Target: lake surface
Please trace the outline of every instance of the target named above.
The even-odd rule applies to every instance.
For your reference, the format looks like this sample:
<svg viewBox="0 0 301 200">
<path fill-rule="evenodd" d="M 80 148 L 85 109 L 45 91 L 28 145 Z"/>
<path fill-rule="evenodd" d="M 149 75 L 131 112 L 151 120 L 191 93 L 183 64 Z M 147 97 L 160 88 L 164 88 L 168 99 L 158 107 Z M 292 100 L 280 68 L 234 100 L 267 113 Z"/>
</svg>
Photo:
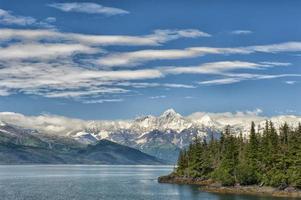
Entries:
<svg viewBox="0 0 301 200">
<path fill-rule="evenodd" d="M 157 177 L 161 175 L 165 175 L 171 172 L 172 166 L 121 166 L 79 165 L 19 165 L 17 166 L 0 166 L 0 199 L 3 200 L 94 200 L 190 200 L 200 199 L 205 200 L 272 200 L 277 198 L 247 196 L 235 195 L 221 195 L 206 193 L 199 191 L 197 187 L 184 185 L 162 184 L 157 183 Z"/>
</svg>

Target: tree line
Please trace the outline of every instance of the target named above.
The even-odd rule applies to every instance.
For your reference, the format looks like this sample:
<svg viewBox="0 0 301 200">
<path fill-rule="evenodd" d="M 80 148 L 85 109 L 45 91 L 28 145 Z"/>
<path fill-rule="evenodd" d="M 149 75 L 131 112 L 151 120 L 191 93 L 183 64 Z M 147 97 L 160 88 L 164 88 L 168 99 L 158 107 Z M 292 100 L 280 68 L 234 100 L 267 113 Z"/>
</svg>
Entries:
<svg viewBox="0 0 301 200">
<path fill-rule="evenodd" d="M 187 149 L 182 150 L 179 155 L 177 166 L 174 172 L 177 176 L 207 179 L 211 179 L 219 182 L 225 186 L 231 186 L 236 184 L 245 185 L 263 185 L 277 187 L 282 187 L 291 186 L 301 188 L 301 124 L 296 128 L 290 127 L 285 122 L 277 131 L 271 121 L 266 121 L 264 129 L 261 133 L 256 131 L 254 122 L 252 122 L 248 138 L 243 137 L 242 134 L 234 135 L 231 131 L 230 126 L 227 126 L 219 139 L 212 138 L 208 141 L 196 137 Z"/>
</svg>

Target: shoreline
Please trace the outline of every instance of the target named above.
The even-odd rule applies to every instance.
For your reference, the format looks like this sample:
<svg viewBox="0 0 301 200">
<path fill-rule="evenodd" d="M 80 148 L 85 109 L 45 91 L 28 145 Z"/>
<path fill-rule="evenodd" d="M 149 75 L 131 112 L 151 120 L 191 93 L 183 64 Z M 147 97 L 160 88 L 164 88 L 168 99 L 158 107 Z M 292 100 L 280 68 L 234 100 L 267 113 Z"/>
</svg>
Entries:
<svg viewBox="0 0 301 200">
<path fill-rule="evenodd" d="M 161 183 L 176 184 L 191 185 L 195 185 L 199 186 L 200 191 L 202 191 L 211 193 L 224 194 L 235 194 L 248 195 L 261 196 L 284 197 L 288 197 L 293 199 L 296 198 L 301 199 L 301 190 L 291 187 L 287 187 L 286 189 L 282 190 L 276 188 L 265 186 L 261 187 L 257 185 L 243 186 L 238 185 L 234 186 L 222 186 L 212 180 L 206 180 L 198 178 L 179 177 L 171 175 L 166 175 L 168 176 L 164 176 L 158 177 L 158 182 Z"/>
</svg>

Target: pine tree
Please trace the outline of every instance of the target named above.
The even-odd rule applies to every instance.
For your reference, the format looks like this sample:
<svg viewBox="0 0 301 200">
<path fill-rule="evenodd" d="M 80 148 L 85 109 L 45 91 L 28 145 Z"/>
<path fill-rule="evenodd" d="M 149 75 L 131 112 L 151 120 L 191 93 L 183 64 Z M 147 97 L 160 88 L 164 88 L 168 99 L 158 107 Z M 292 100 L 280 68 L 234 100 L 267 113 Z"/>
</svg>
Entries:
<svg viewBox="0 0 301 200">
<path fill-rule="evenodd" d="M 216 177 L 221 181 L 223 185 L 234 185 L 236 181 L 237 177 L 238 154 L 238 141 L 235 137 L 231 135 L 230 126 L 227 126 L 225 130 L 224 140 L 222 149 L 222 159 L 220 165 L 217 170 Z"/>
<path fill-rule="evenodd" d="M 179 154 L 178 161 L 177 165 L 176 174 L 182 176 L 184 175 L 184 172 L 187 167 L 186 151 L 184 149 L 182 150 L 181 150 Z"/>
<path fill-rule="evenodd" d="M 287 123 L 283 124 L 277 132 L 271 121 L 266 121 L 265 127 L 263 131 L 262 135 L 256 132 L 254 122 L 252 122 L 249 137 L 248 139 L 243 138 L 241 133 L 238 137 L 231 134 L 230 126 L 228 125 L 218 141 L 211 134 L 211 139 L 208 143 L 204 138 L 202 142 L 200 138 L 196 137 L 186 150 L 184 149 L 180 152 L 177 167 L 174 172 L 179 176 L 203 178 L 204 179 L 212 178 L 217 181 L 219 181 L 224 185 L 233 185 L 238 182 L 243 185 L 258 184 L 263 184 L 276 187 L 289 185 L 301 188 L 301 124 L 295 129 L 290 128 Z"/>
<path fill-rule="evenodd" d="M 253 122 L 252 121 L 251 126 L 250 135 L 249 140 L 246 146 L 246 150 L 243 152 L 245 155 L 240 161 L 240 163 L 238 167 L 238 177 L 240 184 L 245 185 L 249 185 L 256 184 L 259 182 L 258 167 L 259 162 L 258 157 L 258 149 L 259 145 L 258 138 L 255 131 L 255 123 Z"/>
</svg>

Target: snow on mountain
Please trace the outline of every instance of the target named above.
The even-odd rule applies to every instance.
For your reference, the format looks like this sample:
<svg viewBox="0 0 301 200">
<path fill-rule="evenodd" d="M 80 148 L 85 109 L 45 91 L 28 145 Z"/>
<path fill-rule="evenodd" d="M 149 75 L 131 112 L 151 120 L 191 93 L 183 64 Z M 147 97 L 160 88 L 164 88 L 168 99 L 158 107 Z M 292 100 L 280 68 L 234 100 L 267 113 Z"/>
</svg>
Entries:
<svg viewBox="0 0 301 200">
<path fill-rule="evenodd" d="M 182 132 L 198 132 L 198 134 L 204 136 L 209 132 L 219 132 L 223 130 L 227 124 L 229 125 L 235 130 L 248 133 L 251 121 L 253 121 L 260 127 L 264 127 L 265 120 L 269 119 L 273 121 L 276 127 L 280 126 L 285 122 L 293 126 L 297 126 L 301 121 L 301 117 L 292 115 L 282 115 L 269 118 L 260 115 L 261 110 L 231 113 L 230 112 L 220 113 L 213 113 L 197 112 L 185 117 L 181 115 L 172 109 L 168 109 L 159 116 L 148 115 L 139 117 L 133 120 L 116 120 L 112 121 L 100 120 L 93 120 L 87 121 L 76 119 L 70 119 L 65 117 L 44 115 L 42 116 L 25 116 L 21 114 L 5 112 L 0 113 L 0 127 L 5 125 L 6 123 L 30 129 L 37 130 L 42 133 L 58 135 L 69 136 L 76 138 L 84 136 L 90 136 L 97 139 L 111 139 L 117 141 L 128 140 L 126 141 L 134 143 L 139 139 L 138 143 L 142 143 L 142 136 L 154 130 L 157 130 L 165 134 L 171 131 L 178 135 Z M 175 138 L 173 143 L 177 144 L 179 139 Z M 129 141 L 129 138 L 133 139 L 135 141 Z"/>
<path fill-rule="evenodd" d="M 172 130 L 176 130 L 174 131 L 180 132 L 185 129 L 189 128 L 192 126 L 192 122 L 191 122 L 183 117 L 172 109 L 167 109 L 163 114 L 158 117 L 152 116 L 150 115 L 143 117 L 138 118 L 133 121 L 131 127 L 130 125 L 130 129 L 132 129 L 136 131 L 144 132 L 148 132 L 154 130 L 159 130 L 163 131 L 171 129 Z"/>
<path fill-rule="evenodd" d="M 93 143 L 99 140 L 98 139 L 96 136 L 93 135 L 93 134 L 82 131 L 80 132 L 75 133 L 77 134 L 72 135 L 72 139 L 73 138 L 78 141 L 82 143 L 87 144 Z"/>
<path fill-rule="evenodd" d="M 2 121 L 0 121 L 0 127 L 7 125 Z"/>
<path fill-rule="evenodd" d="M 269 118 L 261 115 L 261 110 L 231 113 L 230 112 L 220 113 L 213 113 L 197 112 L 187 116 L 182 116 L 173 109 L 169 109 L 158 116 L 148 115 L 139 117 L 132 120 L 116 120 L 112 121 L 104 120 L 93 120 L 87 121 L 76 119 L 71 119 L 64 117 L 47 115 L 39 116 L 26 116 L 16 113 L 0 113 L 0 128 L 7 123 L 33 130 L 37 130 L 39 134 L 42 133 L 70 137 L 85 144 L 92 143 L 101 139 L 105 139 L 139 149 L 144 152 L 166 159 L 170 155 L 171 149 L 174 153 L 170 159 L 174 160 L 180 148 L 187 146 L 196 135 L 205 139 L 213 137 L 219 138 L 226 125 L 230 125 L 233 131 L 238 134 L 241 133 L 247 138 L 250 128 L 251 121 L 254 121 L 259 131 L 263 129 L 266 120 L 272 120 L 277 129 L 285 122 L 294 127 L 301 123 L 301 117 L 292 115 L 282 115 Z"/>
<path fill-rule="evenodd" d="M 171 109 L 167 109 L 162 115 L 158 117 L 158 120 L 157 129 L 161 130 L 165 130 L 170 129 L 180 132 L 191 127 L 193 125 L 192 122 L 191 122 L 183 117 L 179 114 L 174 111 L 176 110 Z"/>
</svg>

